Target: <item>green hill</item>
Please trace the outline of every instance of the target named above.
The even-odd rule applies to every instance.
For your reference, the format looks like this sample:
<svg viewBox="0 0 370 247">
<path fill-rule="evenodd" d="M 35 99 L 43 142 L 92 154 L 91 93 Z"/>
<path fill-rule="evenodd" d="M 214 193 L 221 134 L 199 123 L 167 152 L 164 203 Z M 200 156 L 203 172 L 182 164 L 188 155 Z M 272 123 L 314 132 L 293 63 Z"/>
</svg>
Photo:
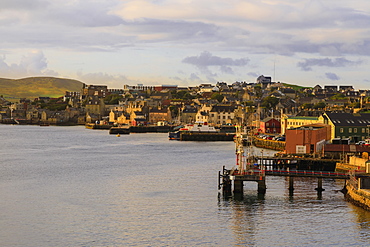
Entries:
<svg viewBox="0 0 370 247">
<path fill-rule="evenodd" d="M 10 101 L 17 101 L 21 98 L 33 99 L 39 97 L 52 97 L 54 98 L 64 96 L 66 91 L 81 91 L 83 83 L 79 81 L 71 79 L 67 79 L 50 77 L 28 77 L 30 78 L 14 79 L 10 79 L 0 78 L 0 95 L 3 95 L 3 97 Z"/>
</svg>

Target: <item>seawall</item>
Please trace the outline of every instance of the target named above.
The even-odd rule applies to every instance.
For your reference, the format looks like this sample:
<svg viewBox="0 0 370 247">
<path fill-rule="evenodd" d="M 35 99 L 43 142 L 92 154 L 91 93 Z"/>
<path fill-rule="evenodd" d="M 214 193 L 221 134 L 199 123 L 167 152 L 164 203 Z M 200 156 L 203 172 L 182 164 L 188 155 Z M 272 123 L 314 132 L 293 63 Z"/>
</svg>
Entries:
<svg viewBox="0 0 370 247">
<path fill-rule="evenodd" d="M 370 211 L 370 190 L 366 189 L 359 189 L 355 188 L 347 179 L 346 184 L 346 191 L 345 195 L 346 199 L 350 201 L 354 204 L 365 209 Z"/>
</svg>

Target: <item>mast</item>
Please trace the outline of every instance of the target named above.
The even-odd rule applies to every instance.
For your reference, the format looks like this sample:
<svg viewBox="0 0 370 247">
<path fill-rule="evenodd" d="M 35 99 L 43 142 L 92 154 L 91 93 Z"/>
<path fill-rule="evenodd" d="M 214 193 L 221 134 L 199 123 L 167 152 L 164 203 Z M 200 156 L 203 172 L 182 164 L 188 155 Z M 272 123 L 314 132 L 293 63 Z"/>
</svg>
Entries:
<svg viewBox="0 0 370 247">
<path fill-rule="evenodd" d="M 244 151 L 243 140 L 242 129 L 242 125 L 238 125 L 237 127 L 236 125 L 236 134 L 235 138 L 236 152 L 236 165 L 241 174 L 242 174 L 245 172 L 244 157 Z"/>
</svg>

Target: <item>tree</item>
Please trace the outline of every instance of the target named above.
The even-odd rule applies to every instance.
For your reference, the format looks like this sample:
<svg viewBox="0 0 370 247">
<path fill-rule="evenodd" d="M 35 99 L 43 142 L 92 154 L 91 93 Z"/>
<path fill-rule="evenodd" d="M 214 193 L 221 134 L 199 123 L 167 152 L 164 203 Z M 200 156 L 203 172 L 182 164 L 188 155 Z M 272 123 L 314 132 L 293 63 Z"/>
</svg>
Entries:
<svg viewBox="0 0 370 247">
<path fill-rule="evenodd" d="M 256 95 L 257 98 L 261 98 L 263 94 L 263 92 L 261 86 L 258 85 L 254 87 L 254 91 Z"/>
<path fill-rule="evenodd" d="M 322 109 L 326 107 L 326 103 L 324 102 L 318 102 L 320 103 L 315 103 L 317 104 L 313 105 L 313 109 Z"/>
<path fill-rule="evenodd" d="M 219 93 L 214 93 L 211 95 L 211 99 L 214 99 L 218 101 L 218 102 L 222 102 L 222 101 L 224 98 L 224 96 Z"/>
<path fill-rule="evenodd" d="M 347 97 L 342 93 L 338 93 L 331 97 L 332 100 L 338 100 L 347 99 Z"/>
<path fill-rule="evenodd" d="M 274 108 L 279 102 L 279 99 L 275 97 L 267 96 L 269 97 L 266 97 L 262 100 L 261 107 L 265 108 L 270 109 Z"/>
<path fill-rule="evenodd" d="M 304 103 L 304 105 L 303 103 L 301 107 L 304 109 L 309 109 L 313 108 L 313 104 L 308 103 Z"/>
<path fill-rule="evenodd" d="M 111 105 L 116 104 L 118 104 L 119 100 L 123 98 L 123 96 L 118 94 L 111 94 L 107 96 L 104 99 L 104 103 L 107 104 Z"/>
</svg>

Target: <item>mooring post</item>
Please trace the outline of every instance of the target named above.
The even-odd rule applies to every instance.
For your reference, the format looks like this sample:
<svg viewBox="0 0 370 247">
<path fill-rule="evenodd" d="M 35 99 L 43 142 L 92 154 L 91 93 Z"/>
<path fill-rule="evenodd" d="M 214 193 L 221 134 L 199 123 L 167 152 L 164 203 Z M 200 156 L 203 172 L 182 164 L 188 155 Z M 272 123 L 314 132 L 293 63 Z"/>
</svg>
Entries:
<svg viewBox="0 0 370 247">
<path fill-rule="evenodd" d="M 237 193 L 242 194 L 243 192 L 243 181 L 241 180 L 234 180 L 234 193 Z"/>
<path fill-rule="evenodd" d="M 265 194 L 266 192 L 266 186 L 265 179 L 257 181 L 258 183 L 258 194 Z"/>
<path fill-rule="evenodd" d="M 322 188 L 322 178 L 318 178 L 318 187 L 314 189 L 320 192 L 324 191 L 325 189 Z"/>
<path fill-rule="evenodd" d="M 289 189 L 288 187 L 289 191 L 293 192 L 294 190 L 294 178 L 290 176 L 289 177 Z"/>
</svg>

